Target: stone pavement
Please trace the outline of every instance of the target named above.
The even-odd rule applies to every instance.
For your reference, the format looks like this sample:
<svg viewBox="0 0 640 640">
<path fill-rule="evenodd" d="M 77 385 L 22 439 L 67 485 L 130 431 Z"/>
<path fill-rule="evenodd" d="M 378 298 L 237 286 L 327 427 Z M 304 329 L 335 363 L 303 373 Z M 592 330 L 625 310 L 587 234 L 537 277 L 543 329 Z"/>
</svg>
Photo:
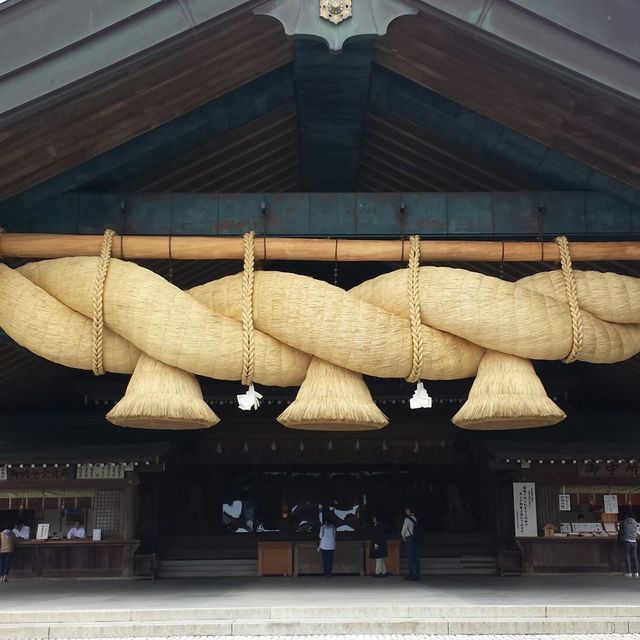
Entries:
<svg viewBox="0 0 640 640">
<path fill-rule="evenodd" d="M 270 638 L 280 637 L 365 638 L 468 638 L 475 636 L 511 638 L 560 637 L 570 633 L 572 638 L 640 638 L 640 581 L 619 576 L 574 575 L 509 578 L 478 576 L 430 576 L 420 583 L 408 583 L 394 577 L 383 580 L 356 577 L 316 578 L 229 578 L 143 582 L 112 580 L 89 581 L 67 580 L 13 581 L 0 585 L 0 638 L 39 640 L 100 638 L 257 637 Z"/>
<path fill-rule="evenodd" d="M 335 577 L 330 580 L 319 577 L 279 578 L 222 578 L 143 581 L 107 580 L 16 580 L 0 585 L 0 611 L 111 609 L 131 609 L 227 607 L 318 606 L 382 605 L 395 606 L 444 605 L 448 606 L 525 605 L 551 606 L 555 605 L 600 606 L 640 605 L 640 579 L 632 579 L 619 575 L 586 575 L 525 576 L 520 578 L 484 576 L 428 576 L 419 583 L 405 582 L 397 577 L 374 579 L 367 577 Z"/>
<path fill-rule="evenodd" d="M 398 634 L 382 635 L 369 634 L 365 635 L 321 635 L 299 636 L 261 636 L 262 640 L 550 640 L 550 635 L 404 635 Z M 552 640 L 640 640 L 640 634 L 606 634 L 566 635 L 554 635 Z M 166 640 L 255 640 L 255 636 L 174 636 Z M 153 640 L 155 639 L 138 637 L 134 640 Z"/>
<path fill-rule="evenodd" d="M 382 635 L 369 634 L 365 635 L 321 635 L 299 636 L 262 636 L 262 640 L 550 640 L 550 635 L 404 635 L 398 634 Z M 566 635 L 554 635 L 552 640 L 640 640 L 640 634 L 606 634 Z M 212 636 L 182 637 L 178 636 L 167 640 L 255 640 L 255 636 Z M 149 638 L 136 638 L 136 640 L 153 640 Z"/>
</svg>

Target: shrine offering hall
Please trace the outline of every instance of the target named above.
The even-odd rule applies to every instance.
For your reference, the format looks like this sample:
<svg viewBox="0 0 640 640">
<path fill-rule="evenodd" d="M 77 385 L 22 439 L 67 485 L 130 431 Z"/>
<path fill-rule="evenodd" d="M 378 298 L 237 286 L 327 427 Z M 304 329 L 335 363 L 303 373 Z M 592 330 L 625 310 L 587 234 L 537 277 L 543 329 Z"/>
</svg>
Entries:
<svg viewBox="0 0 640 640">
<path fill-rule="evenodd" d="M 225 576 L 279 576 L 284 579 L 323 574 L 317 539 L 322 523 L 337 528 L 334 575 L 370 575 L 376 571 L 371 546 L 375 518 L 387 539 L 386 573 L 407 574 L 408 563 L 400 532 L 409 506 L 425 536 L 419 551 L 422 574 L 503 575 L 625 571 L 617 533 L 624 516 L 640 517 L 640 192 L 640 58 L 631 25 L 640 22 L 640 9 L 611 1 L 606 29 L 594 7 L 548 6 L 533 0 L 489 3 L 455 0 L 211 2 L 87 0 L 85 15 L 71 1 L 8 0 L 0 5 L 0 416 L 0 530 L 16 530 L 12 577 L 191 578 Z"/>
</svg>

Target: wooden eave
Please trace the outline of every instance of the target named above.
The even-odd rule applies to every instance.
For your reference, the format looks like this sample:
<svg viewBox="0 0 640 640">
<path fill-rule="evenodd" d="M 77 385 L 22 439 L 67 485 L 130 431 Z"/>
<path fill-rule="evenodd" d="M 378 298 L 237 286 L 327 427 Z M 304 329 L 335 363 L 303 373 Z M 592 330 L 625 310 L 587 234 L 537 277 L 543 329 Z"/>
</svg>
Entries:
<svg viewBox="0 0 640 640">
<path fill-rule="evenodd" d="M 250 14 L 254 8 L 270 5 L 262 0 L 142 0 L 138 2 L 86 0 L 21 0 L 0 9 L 0 150 L 0 201 L 72 169 L 293 61 L 299 83 L 301 71 L 307 86 L 338 95 L 343 85 L 355 95 L 346 52 L 339 56 L 345 63 L 332 70 L 330 77 L 342 77 L 342 84 L 326 85 L 326 77 L 317 75 L 313 48 L 302 48 L 297 56 L 279 21 Z M 370 60 L 361 52 L 362 100 L 348 111 L 366 114 L 367 69 L 382 67 L 636 188 L 640 187 L 640 163 L 634 143 L 640 105 L 640 54 L 638 42 L 628 25 L 640 10 L 621 0 L 609 1 L 605 17 L 598 2 L 582 2 L 578 11 L 574 2 L 553 3 L 528 0 L 387 0 L 420 8 L 420 14 L 392 21 L 387 35 L 377 40 Z M 389 179 L 377 156 L 390 123 L 383 113 L 383 120 L 367 117 L 364 144 L 365 169 L 361 174 L 362 188 L 374 190 L 455 189 L 464 159 L 454 148 L 453 170 L 432 180 L 400 170 L 393 162 Z M 330 122 L 309 121 L 298 103 L 298 121 L 302 190 L 341 191 L 359 188 L 353 180 L 343 185 L 333 179 L 321 184 L 305 182 L 305 175 L 316 172 L 315 152 L 331 139 L 321 135 Z M 237 190 L 290 190 L 299 188 L 293 150 L 277 181 L 270 176 L 240 183 L 230 180 L 222 188 Z M 516 175 L 496 179 L 474 178 L 474 187 L 505 188 L 504 181 L 519 187 L 534 187 Z M 344 147 L 358 145 L 357 126 L 336 136 Z M 405 142 L 413 155 L 429 141 Z M 344 157 L 356 168 L 358 151 L 345 150 Z M 314 105 L 317 96 L 304 93 L 298 102 Z M 204 179 L 198 186 L 202 189 L 219 188 Z M 333 113 L 336 100 L 319 112 Z M 345 27 L 357 34 L 357 20 Z"/>
<path fill-rule="evenodd" d="M 547 62 L 634 100 L 640 99 L 640 41 L 637 30 L 640 19 L 640 4 L 622 0 L 525 0 L 414 0 L 413 4 L 419 6 L 425 15 L 445 16 L 455 23 L 463 22 L 474 31 L 500 43 L 517 55 L 530 55 L 541 61 Z"/>
<path fill-rule="evenodd" d="M 54 3 L 43 0 L 22 0 L 0 8 L 0 30 L 4 34 L 0 44 L 0 119 L 56 92 L 92 82 L 96 75 L 170 45 L 197 40 L 202 31 L 269 3 L 265 0 L 139 0 L 133 3 L 128 0 L 60 0 Z M 640 7 L 625 0 L 586 0 L 562 2 L 527 0 L 406 0 L 426 15 L 445 17 L 499 43 L 520 55 L 530 55 L 558 66 L 633 99 L 640 99 L 640 42 L 635 27 L 640 21 Z"/>
<path fill-rule="evenodd" d="M 97 76 L 106 72 L 121 71 L 123 63 L 130 64 L 138 63 L 150 54 L 157 54 L 164 48 L 197 41 L 203 31 L 212 26 L 220 26 L 259 5 L 262 0 L 217 0 L 213 2 L 186 0 L 111 0 L 105 3 L 100 0 L 64 0 L 53 3 L 47 0 L 23 0 L 0 10 L 0 30 L 3 34 L 0 44 L 0 121 L 23 117 L 25 113 L 51 102 L 92 86 Z"/>
</svg>

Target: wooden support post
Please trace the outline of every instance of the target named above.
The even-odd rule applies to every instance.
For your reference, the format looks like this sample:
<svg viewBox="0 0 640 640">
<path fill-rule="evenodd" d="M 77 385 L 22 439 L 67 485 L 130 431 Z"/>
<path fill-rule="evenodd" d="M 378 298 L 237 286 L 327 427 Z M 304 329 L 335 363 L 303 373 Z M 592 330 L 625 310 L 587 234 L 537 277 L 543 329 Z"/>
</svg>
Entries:
<svg viewBox="0 0 640 640">
<path fill-rule="evenodd" d="M 280 237 L 257 237 L 255 241 L 255 256 L 257 260 L 333 261 L 349 262 L 353 261 L 394 262 L 407 261 L 409 251 L 408 240 L 341 239 L 286 238 Z M 243 256 L 243 237 L 115 236 L 113 243 L 113 257 L 132 260 L 149 259 L 200 260 L 241 260 Z M 555 242 L 518 242 L 447 240 L 426 240 L 421 242 L 421 254 L 425 262 L 475 261 L 488 262 L 559 262 L 559 251 Z M 39 259 L 78 256 L 99 256 L 102 239 L 101 235 L 77 235 L 5 233 L 0 236 L 0 258 L 26 258 Z M 571 242 L 571 253 L 573 261 L 640 260 L 640 241 L 620 242 Z"/>
</svg>

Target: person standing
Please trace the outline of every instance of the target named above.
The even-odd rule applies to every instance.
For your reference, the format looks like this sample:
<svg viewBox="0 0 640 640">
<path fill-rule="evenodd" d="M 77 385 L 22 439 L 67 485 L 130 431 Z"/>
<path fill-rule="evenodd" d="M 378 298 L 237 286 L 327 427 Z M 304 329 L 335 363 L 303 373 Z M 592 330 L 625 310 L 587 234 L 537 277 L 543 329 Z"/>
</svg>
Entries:
<svg viewBox="0 0 640 640">
<path fill-rule="evenodd" d="M 375 560 L 375 572 L 371 577 L 386 577 L 386 567 L 385 560 L 388 555 L 387 544 L 387 537 L 382 523 L 378 520 L 376 516 L 373 516 L 372 521 L 373 526 L 369 552 L 369 557 Z"/>
<path fill-rule="evenodd" d="M 329 522 L 325 513 L 323 519 L 323 523 L 320 528 L 319 537 L 319 543 L 318 550 L 322 553 L 323 569 L 323 573 L 325 577 L 331 577 L 332 573 L 333 559 L 336 547 L 336 529 L 334 525 Z"/>
<path fill-rule="evenodd" d="M 0 582 L 7 582 L 11 566 L 12 559 L 15 548 L 15 536 L 10 528 L 6 528 L 0 532 Z"/>
<path fill-rule="evenodd" d="M 411 581 L 420 581 L 420 546 L 417 534 L 417 518 L 410 507 L 405 507 L 405 516 L 401 532 L 401 537 L 405 546 L 405 550 L 408 563 L 408 575 L 403 579 Z"/>
<path fill-rule="evenodd" d="M 620 524 L 619 538 L 622 542 L 624 546 L 626 574 L 626 577 L 640 577 L 638 570 L 637 539 L 638 533 L 638 523 L 630 513 Z"/>
</svg>

